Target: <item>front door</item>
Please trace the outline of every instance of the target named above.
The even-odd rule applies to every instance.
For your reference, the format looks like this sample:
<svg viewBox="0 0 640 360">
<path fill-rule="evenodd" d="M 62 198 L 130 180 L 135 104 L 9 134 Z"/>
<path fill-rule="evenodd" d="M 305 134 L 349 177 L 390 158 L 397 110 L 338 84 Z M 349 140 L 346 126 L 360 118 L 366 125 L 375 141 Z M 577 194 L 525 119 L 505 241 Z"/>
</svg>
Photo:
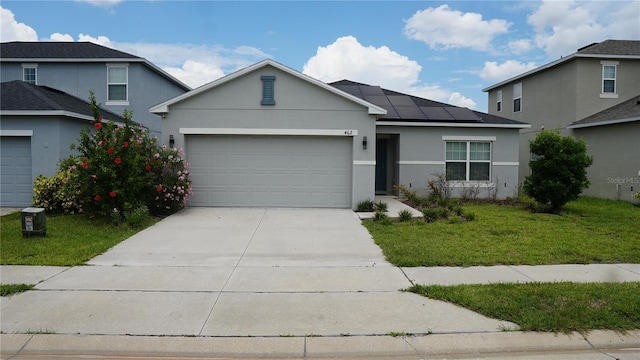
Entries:
<svg viewBox="0 0 640 360">
<path fill-rule="evenodd" d="M 376 193 L 387 193 L 387 148 L 388 144 L 387 139 L 381 138 L 376 139 L 376 170 L 375 187 Z"/>
</svg>

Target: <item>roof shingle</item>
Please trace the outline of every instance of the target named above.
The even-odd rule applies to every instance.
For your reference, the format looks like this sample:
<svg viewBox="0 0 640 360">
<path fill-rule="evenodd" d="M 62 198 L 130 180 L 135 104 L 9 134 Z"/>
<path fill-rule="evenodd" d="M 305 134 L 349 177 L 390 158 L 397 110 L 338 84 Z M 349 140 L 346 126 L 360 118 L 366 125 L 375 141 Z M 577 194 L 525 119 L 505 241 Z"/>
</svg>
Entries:
<svg viewBox="0 0 640 360">
<path fill-rule="evenodd" d="M 123 52 L 89 42 L 7 42 L 0 44 L 0 56 L 4 59 L 142 59 L 142 58 Z"/>
<path fill-rule="evenodd" d="M 92 117 L 94 117 L 88 102 L 76 97 L 55 89 L 44 86 L 39 86 L 27 83 L 19 80 L 1 83 L 0 92 L 2 95 L 0 98 L 0 110 L 5 111 L 64 111 Z M 125 121 L 122 117 L 110 111 L 104 109 L 100 109 L 100 115 L 104 118 L 119 122 Z"/>
</svg>

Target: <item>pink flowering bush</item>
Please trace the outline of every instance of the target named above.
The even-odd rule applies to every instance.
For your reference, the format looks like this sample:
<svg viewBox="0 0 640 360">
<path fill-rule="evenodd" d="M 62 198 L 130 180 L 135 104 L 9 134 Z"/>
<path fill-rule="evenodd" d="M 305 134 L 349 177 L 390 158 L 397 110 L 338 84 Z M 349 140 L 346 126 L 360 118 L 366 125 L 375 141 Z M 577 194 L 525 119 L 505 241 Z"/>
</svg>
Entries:
<svg viewBox="0 0 640 360">
<path fill-rule="evenodd" d="M 104 121 L 100 116 L 94 95 L 91 93 L 90 99 L 95 121 L 91 128 L 82 129 L 77 145 L 71 147 L 78 150 L 79 154 L 64 162 L 66 168 L 60 171 L 69 171 L 71 180 L 78 186 L 76 200 L 80 209 L 84 212 L 110 218 L 116 223 L 131 220 L 132 216 L 139 217 L 141 212 L 147 211 L 153 215 L 168 215 L 184 207 L 192 192 L 190 176 L 187 163 L 181 150 L 162 147 L 156 144 L 156 139 L 150 136 L 147 129 L 131 120 L 131 112 L 124 111 L 124 124 L 117 124 L 112 121 Z"/>
</svg>

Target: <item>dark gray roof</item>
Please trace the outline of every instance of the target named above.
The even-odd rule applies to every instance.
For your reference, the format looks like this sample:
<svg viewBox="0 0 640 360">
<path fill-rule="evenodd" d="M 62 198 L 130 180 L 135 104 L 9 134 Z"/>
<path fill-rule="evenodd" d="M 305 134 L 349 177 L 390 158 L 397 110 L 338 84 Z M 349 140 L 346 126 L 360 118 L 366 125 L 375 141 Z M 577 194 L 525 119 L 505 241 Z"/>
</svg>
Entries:
<svg viewBox="0 0 640 360">
<path fill-rule="evenodd" d="M 577 50 L 577 54 L 586 54 L 609 55 L 627 55 L 631 56 L 636 55 L 640 55 L 640 41 L 628 40 L 606 40 L 599 43 L 594 43 Z"/>
<path fill-rule="evenodd" d="M 89 42 L 9 42 L 0 44 L 0 56 L 4 59 L 142 59 L 142 58 L 123 52 L 99 45 Z"/>
<path fill-rule="evenodd" d="M 576 128 L 610 124 L 631 121 L 640 121 L 640 94 L 628 100 L 613 106 L 602 111 L 570 124 L 567 128 Z"/>
<path fill-rule="evenodd" d="M 19 80 L 1 83 L 0 93 L 3 95 L 0 98 L 0 111 L 63 111 L 94 117 L 88 102 L 59 90 L 44 86 L 39 86 L 27 83 Z M 125 121 L 122 117 L 108 110 L 101 109 L 100 114 L 103 118 L 119 122 Z"/>
<path fill-rule="evenodd" d="M 381 117 L 380 120 L 391 121 L 435 123 L 478 124 L 511 125 L 526 125 L 525 123 L 468 109 L 393 91 L 374 86 L 346 80 L 342 80 L 328 84 L 387 110 L 387 114 Z"/>
</svg>

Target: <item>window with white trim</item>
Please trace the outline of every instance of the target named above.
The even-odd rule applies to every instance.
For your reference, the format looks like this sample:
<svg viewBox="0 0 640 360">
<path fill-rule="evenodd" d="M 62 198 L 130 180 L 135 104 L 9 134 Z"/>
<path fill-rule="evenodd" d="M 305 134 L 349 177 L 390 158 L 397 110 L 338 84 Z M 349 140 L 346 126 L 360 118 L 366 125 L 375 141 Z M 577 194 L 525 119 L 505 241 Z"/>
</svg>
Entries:
<svg viewBox="0 0 640 360">
<path fill-rule="evenodd" d="M 602 74 L 602 94 L 616 94 L 616 75 L 617 65 L 603 65 Z"/>
<path fill-rule="evenodd" d="M 445 172 L 447 180 L 460 181 L 489 181 L 491 169 L 491 142 L 485 141 L 446 141 L 446 148 Z"/>
<path fill-rule="evenodd" d="M 33 64 L 23 64 L 23 81 L 32 84 L 36 85 L 37 83 L 37 65 Z"/>
<path fill-rule="evenodd" d="M 518 112 L 522 111 L 522 85 L 523 84 L 519 83 L 513 86 L 513 112 Z"/>
<path fill-rule="evenodd" d="M 107 102 L 121 102 L 126 103 L 128 100 L 128 66 L 124 65 L 107 65 L 108 75 L 108 93 Z"/>
<path fill-rule="evenodd" d="M 496 111 L 499 112 L 502 110 L 502 90 L 498 90 L 496 94 L 497 98 L 496 105 Z"/>
</svg>

